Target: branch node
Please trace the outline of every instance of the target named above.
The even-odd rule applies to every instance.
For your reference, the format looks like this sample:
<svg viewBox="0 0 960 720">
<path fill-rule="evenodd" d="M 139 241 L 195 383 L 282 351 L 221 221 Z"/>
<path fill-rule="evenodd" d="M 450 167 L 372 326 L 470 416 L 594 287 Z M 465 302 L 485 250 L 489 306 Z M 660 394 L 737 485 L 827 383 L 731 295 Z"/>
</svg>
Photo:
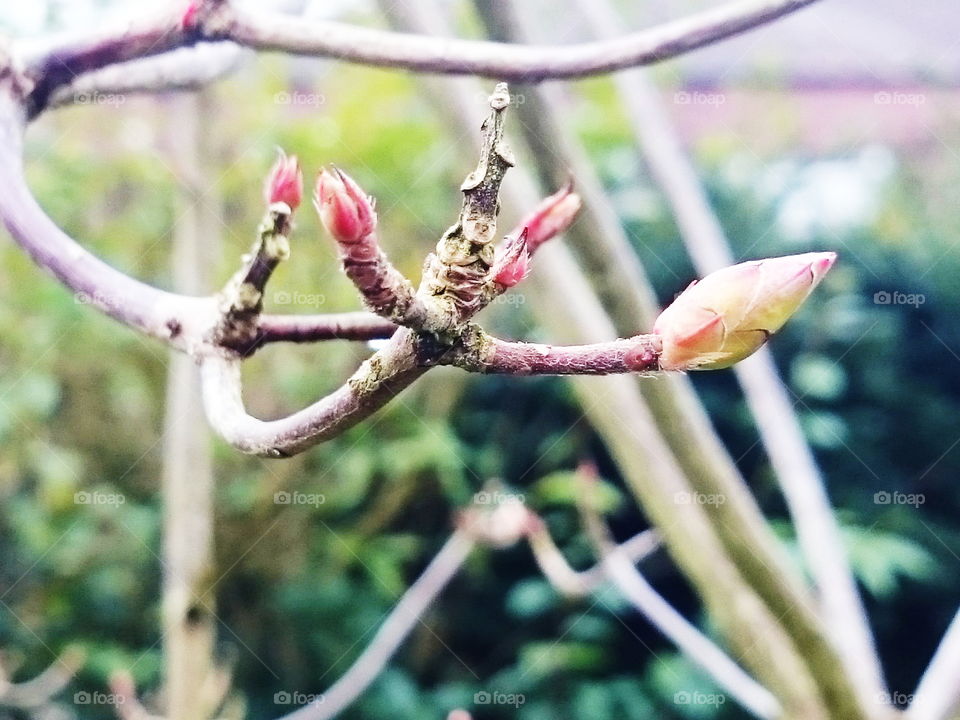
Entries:
<svg viewBox="0 0 960 720">
<path fill-rule="evenodd" d="M 455 331 L 485 305 L 485 290 L 495 258 L 493 242 L 496 234 L 496 221 L 499 210 L 499 189 L 506 172 L 516 162 L 503 136 L 503 114 L 511 103 L 507 83 L 499 83 L 490 99 L 491 112 L 482 125 L 483 143 L 478 165 L 466 178 L 461 187 L 464 198 L 458 222 L 445 232 L 433 253 L 428 257 L 424 275 L 418 294 L 424 301 L 439 309 L 439 323 L 429 328 L 439 332 Z"/>
</svg>

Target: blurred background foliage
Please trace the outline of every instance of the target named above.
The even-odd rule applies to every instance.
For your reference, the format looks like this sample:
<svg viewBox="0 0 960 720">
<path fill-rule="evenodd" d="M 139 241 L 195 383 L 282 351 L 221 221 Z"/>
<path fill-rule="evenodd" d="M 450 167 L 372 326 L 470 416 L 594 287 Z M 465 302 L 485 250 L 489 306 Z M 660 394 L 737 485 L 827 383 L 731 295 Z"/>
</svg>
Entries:
<svg viewBox="0 0 960 720">
<path fill-rule="evenodd" d="M 836 249 L 841 260 L 806 307 L 771 344 L 843 523 L 892 689 L 909 693 L 958 603 L 960 578 L 953 568 L 960 548 L 958 474 L 960 260 L 954 251 L 960 217 L 951 189 L 960 180 L 954 155 L 871 140 L 825 156 L 789 145 L 761 157 L 744 150 L 720 131 L 700 137 L 692 149 L 738 258 L 761 257 L 815 249 Z M 593 562 L 571 505 L 570 472 L 581 459 L 594 459 L 609 482 L 610 522 L 623 539 L 646 524 L 635 504 L 622 500 L 616 470 L 561 379 L 481 378 L 438 369 L 371 420 L 300 457 L 282 461 L 251 459 L 217 445 L 218 654 L 236 663 L 235 692 L 247 703 L 249 717 L 270 718 L 292 708 L 275 704 L 275 692 L 319 692 L 348 667 L 384 616 L 450 532 L 452 513 L 491 477 L 500 477 L 543 514 L 568 556 L 581 568 Z M 80 718 L 109 717 L 111 707 L 70 703 L 75 690 L 102 690 L 111 671 L 128 668 L 147 692 L 160 681 L 160 452 L 167 351 L 96 314 L 5 242 L 0 272 L 0 645 L 17 678 L 31 677 L 68 644 L 85 647 L 89 660 L 63 701 Z M 564 601 L 539 576 L 525 547 L 477 554 L 379 680 L 343 718 L 438 718 L 455 706 L 474 707 L 477 719 L 743 718 L 734 705 L 678 704 L 676 694 L 712 688 L 610 589 L 587 601 Z M 222 237 L 214 238 L 217 284 L 228 277 L 253 236 L 261 210 L 261 183 L 278 145 L 299 155 L 310 176 L 324 163 L 345 167 L 377 200 L 385 244 L 402 270 L 417 277 L 422 258 L 457 214 L 460 179 L 474 165 L 476 140 L 451 136 L 408 75 L 271 56 L 210 91 L 213 156 L 209 201 L 222 203 Z M 169 247 L 178 178 L 163 148 L 165 97 L 65 109 L 44 117 L 29 131 L 28 176 L 40 202 L 61 226 L 106 260 L 148 282 L 169 287 Z M 607 79 L 575 83 L 575 122 L 665 303 L 694 276 L 668 210 L 645 173 Z M 255 413 L 273 417 L 303 406 L 340 383 L 369 351 L 359 344 L 332 343 L 310 347 L 272 347 L 247 363 L 247 400 Z M 341 311 L 359 307 L 309 206 L 299 212 L 292 259 L 279 269 L 268 294 L 267 309 L 280 312 Z M 787 544 L 793 537 L 769 464 L 731 374 L 726 370 L 694 378 L 721 434 Z M 651 581 L 687 616 L 700 617 L 698 600 L 661 552 L 643 564 Z M 513 337 L 540 337 L 526 313 L 522 290 L 487 312 L 487 323 Z M 836 223 L 818 204 L 836 176 L 840 193 L 868 198 L 865 209 Z M 523 706 L 473 706 L 477 691 L 524 694 Z M 923 295 L 921 305 L 877 304 L 879 292 Z M 276 492 L 322 494 L 315 504 L 277 504 Z M 919 507 L 882 502 L 892 492 L 923 494 Z M 82 492 L 122 496 L 123 503 L 83 503 Z M 284 93 L 314 98 L 284 103 Z"/>
</svg>

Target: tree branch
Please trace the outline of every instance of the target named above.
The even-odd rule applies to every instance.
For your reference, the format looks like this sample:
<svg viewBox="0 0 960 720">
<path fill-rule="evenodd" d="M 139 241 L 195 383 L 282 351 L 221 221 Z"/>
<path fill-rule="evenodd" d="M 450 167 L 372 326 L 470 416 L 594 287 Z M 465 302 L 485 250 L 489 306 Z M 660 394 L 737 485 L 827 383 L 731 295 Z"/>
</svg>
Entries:
<svg viewBox="0 0 960 720">
<path fill-rule="evenodd" d="M 730 37 L 809 5 L 816 0 L 743 0 L 608 41 L 562 46 L 524 46 L 478 41 L 433 38 L 355 27 L 335 22 L 307 21 L 265 11 L 235 8 L 220 0 L 205 0 L 191 16 L 169 14 L 157 20 L 67 40 L 46 53 L 26 58 L 27 74 L 34 84 L 29 100 L 30 115 L 35 115 L 48 106 L 52 93 L 81 74 L 111 65 L 162 53 L 202 41 L 231 41 L 257 50 L 336 58 L 357 63 L 426 72 L 477 75 L 509 81 L 534 81 L 579 77 L 657 62 Z"/>
<path fill-rule="evenodd" d="M 921 678 L 906 716 L 910 720 L 952 720 L 960 709 L 960 631 L 960 611 L 954 617 L 931 661 Z"/>
</svg>

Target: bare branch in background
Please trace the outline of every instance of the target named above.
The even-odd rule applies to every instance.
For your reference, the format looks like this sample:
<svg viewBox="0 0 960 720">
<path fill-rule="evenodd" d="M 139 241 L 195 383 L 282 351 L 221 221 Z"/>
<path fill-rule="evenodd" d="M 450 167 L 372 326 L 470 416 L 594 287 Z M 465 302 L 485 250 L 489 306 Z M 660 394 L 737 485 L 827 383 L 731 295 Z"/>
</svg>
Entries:
<svg viewBox="0 0 960 720">
<path fill-rule="evenodd" d="M 280 720 L 327 720 L 335 717 L 358 698 L 380 674 L 402 643 L 422 620 L 424 614 L 442 591 L 459 571 L 477 543 L 468 534 L 458 529 L 447 541 L 417 580 L 408 589 L 380 627 L 370 643 L 344 674 L 314 702 L 282 717 Z"/>
<path fill-rule="evenodd" d="M 29 680 L 17 683 L 10 682 L 5 668 L 0 665 L 0 706 L 31 711 L 39 709 L 51 701 L 69 685 L 86 660 L 86 653 L 78 648 L 70 648 L 63 653 L 42 672 Z"/>
<path fill-rule="evenodd" d="M 779 377 L 769 350 L 761 349 L 754 357 L 734 367 L 794 521 L 801 550 L 816 585 L 834 641 L 842 655 L 847 671 L 857 679 L 861 694 L 869 700 L 884 691 L 883 675 L 866 616 L 844 549 L 843 540 L 818 469 L 798 423 L 787 391 Z M 650 173 L 668 201 L 686 247 L 700 275 L 705 275 L 735 262 L 725 234 L 664 107 L 660 94 L 643 69 L 635 68 L 612 76 Z M 610 0 L 576 0 L 582 16 L 600 38 L 615 37 L 622 22 Z"/>
<path fill-rule="evenodd" d="M 164 717 L 152 714 L 141 702 L 137 694 L 136 685 L 133 677 L 128 671 L 114 672 L 109 679 L 109 687 L 114 696 L 114 708 L 119 720 L 165 720 Z"/>
<path fill-rule="evenodd" d="M 572 568 L 558 547 L 542 519 L 534 515 L 526 538 L 538 567 L 554 589 L 563 596 L 569 598 L 582 598 L 596 591 L 607 582 L 606 573 L 601 563 L 580 572 Z M 621 544 L 618 550 L 634 564 L 638 563 L 657 549 L 661 540 L 655 530 L 645 530 L 635 535 Z"/>
<path fill-rule="evenodd" d="M 646 580 L 622 547 L 615 544 L 596 507 L 592 479 L 584 476 L 580 478 L 580 491 L 577 497 L 583 523 L 606 576 L 643 616 L 666 637 L 690 660 L 712 677 L 718 685 L 755 717 L 769 719 L 779 717 L 782 711 L 779 702 L 768 690 L 760 685 L 720 648 L 675 610 Z"/>
<path fill-rule="evenodd" d="M 163 511 L 163 600 L 162 604 L 164 659 L 163 694 L 165 716 L 182 720 L 208 720 L 215 715 L 223 696 L 210 686 L 219 674 L 213 652 L 216 639 L 215 601 L 210 595 L 212 578 L 216 578 L 214 552 L 214 470 L 210 434 L 203 414 L 198 368 L 190 357 L 171 350 L 167 374 L 161 486 Z M 198 295 L 209 290 L 211 270 L 220 247 L 220 197 L 210 193 L 212 126 L 204 122 L 211 113 L 209 93 L 189 93 L 172 97 L 159 114 L 165 154 L 187 186 L 178 189 L 176 218 L 173 231 L 171 274 L 174 290 Z M 195 191 L 204 187 L 206 194 Z"/>
<path fill-rule="evenodd" d="M 463 510 L 457 522 L 457 528 L 420 576 L 403 595 L 381 626 L 370 643 L 339 680 L 312 703 L 280 718 L 280 720 L 328 720 L 335 717 L 358 698 L 380 674 L 400 646 L 418 624 L 422 624 L 424 615 L 439 595 L 460 570 L 468 557 L 478 544 L 499 548 L 513 545 L 525 534 L 528 521 L 527 511 L 519 501 L 511 499 L 504 503 L 489 507 L 475 505 Z"/>
<path fill-rule="evenodd" d="M 954 617 L 921 679 L 906 715 L 909 720 L 953 720 L 960 711 L 960 611 Z"/>
</svg>

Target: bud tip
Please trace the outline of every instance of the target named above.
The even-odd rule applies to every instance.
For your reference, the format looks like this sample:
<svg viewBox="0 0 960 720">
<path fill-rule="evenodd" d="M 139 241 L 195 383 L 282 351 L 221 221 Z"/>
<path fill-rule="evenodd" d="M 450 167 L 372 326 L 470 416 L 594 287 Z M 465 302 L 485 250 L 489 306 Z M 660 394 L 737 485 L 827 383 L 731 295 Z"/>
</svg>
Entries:
<svg viewBox="0 0 960 720">
<path fill-rule="evenodd" d="M 294 211 L 299 205 L 302 199 L 303 184 L 302 173 L 296 155 L 287 156 L 283 151 L 279 149 L 279 155 L 268 176 L 265 184 L 264 193 L 265 200 L 269 204 L 280 202 L 287 204 Z"/>
</svg>

